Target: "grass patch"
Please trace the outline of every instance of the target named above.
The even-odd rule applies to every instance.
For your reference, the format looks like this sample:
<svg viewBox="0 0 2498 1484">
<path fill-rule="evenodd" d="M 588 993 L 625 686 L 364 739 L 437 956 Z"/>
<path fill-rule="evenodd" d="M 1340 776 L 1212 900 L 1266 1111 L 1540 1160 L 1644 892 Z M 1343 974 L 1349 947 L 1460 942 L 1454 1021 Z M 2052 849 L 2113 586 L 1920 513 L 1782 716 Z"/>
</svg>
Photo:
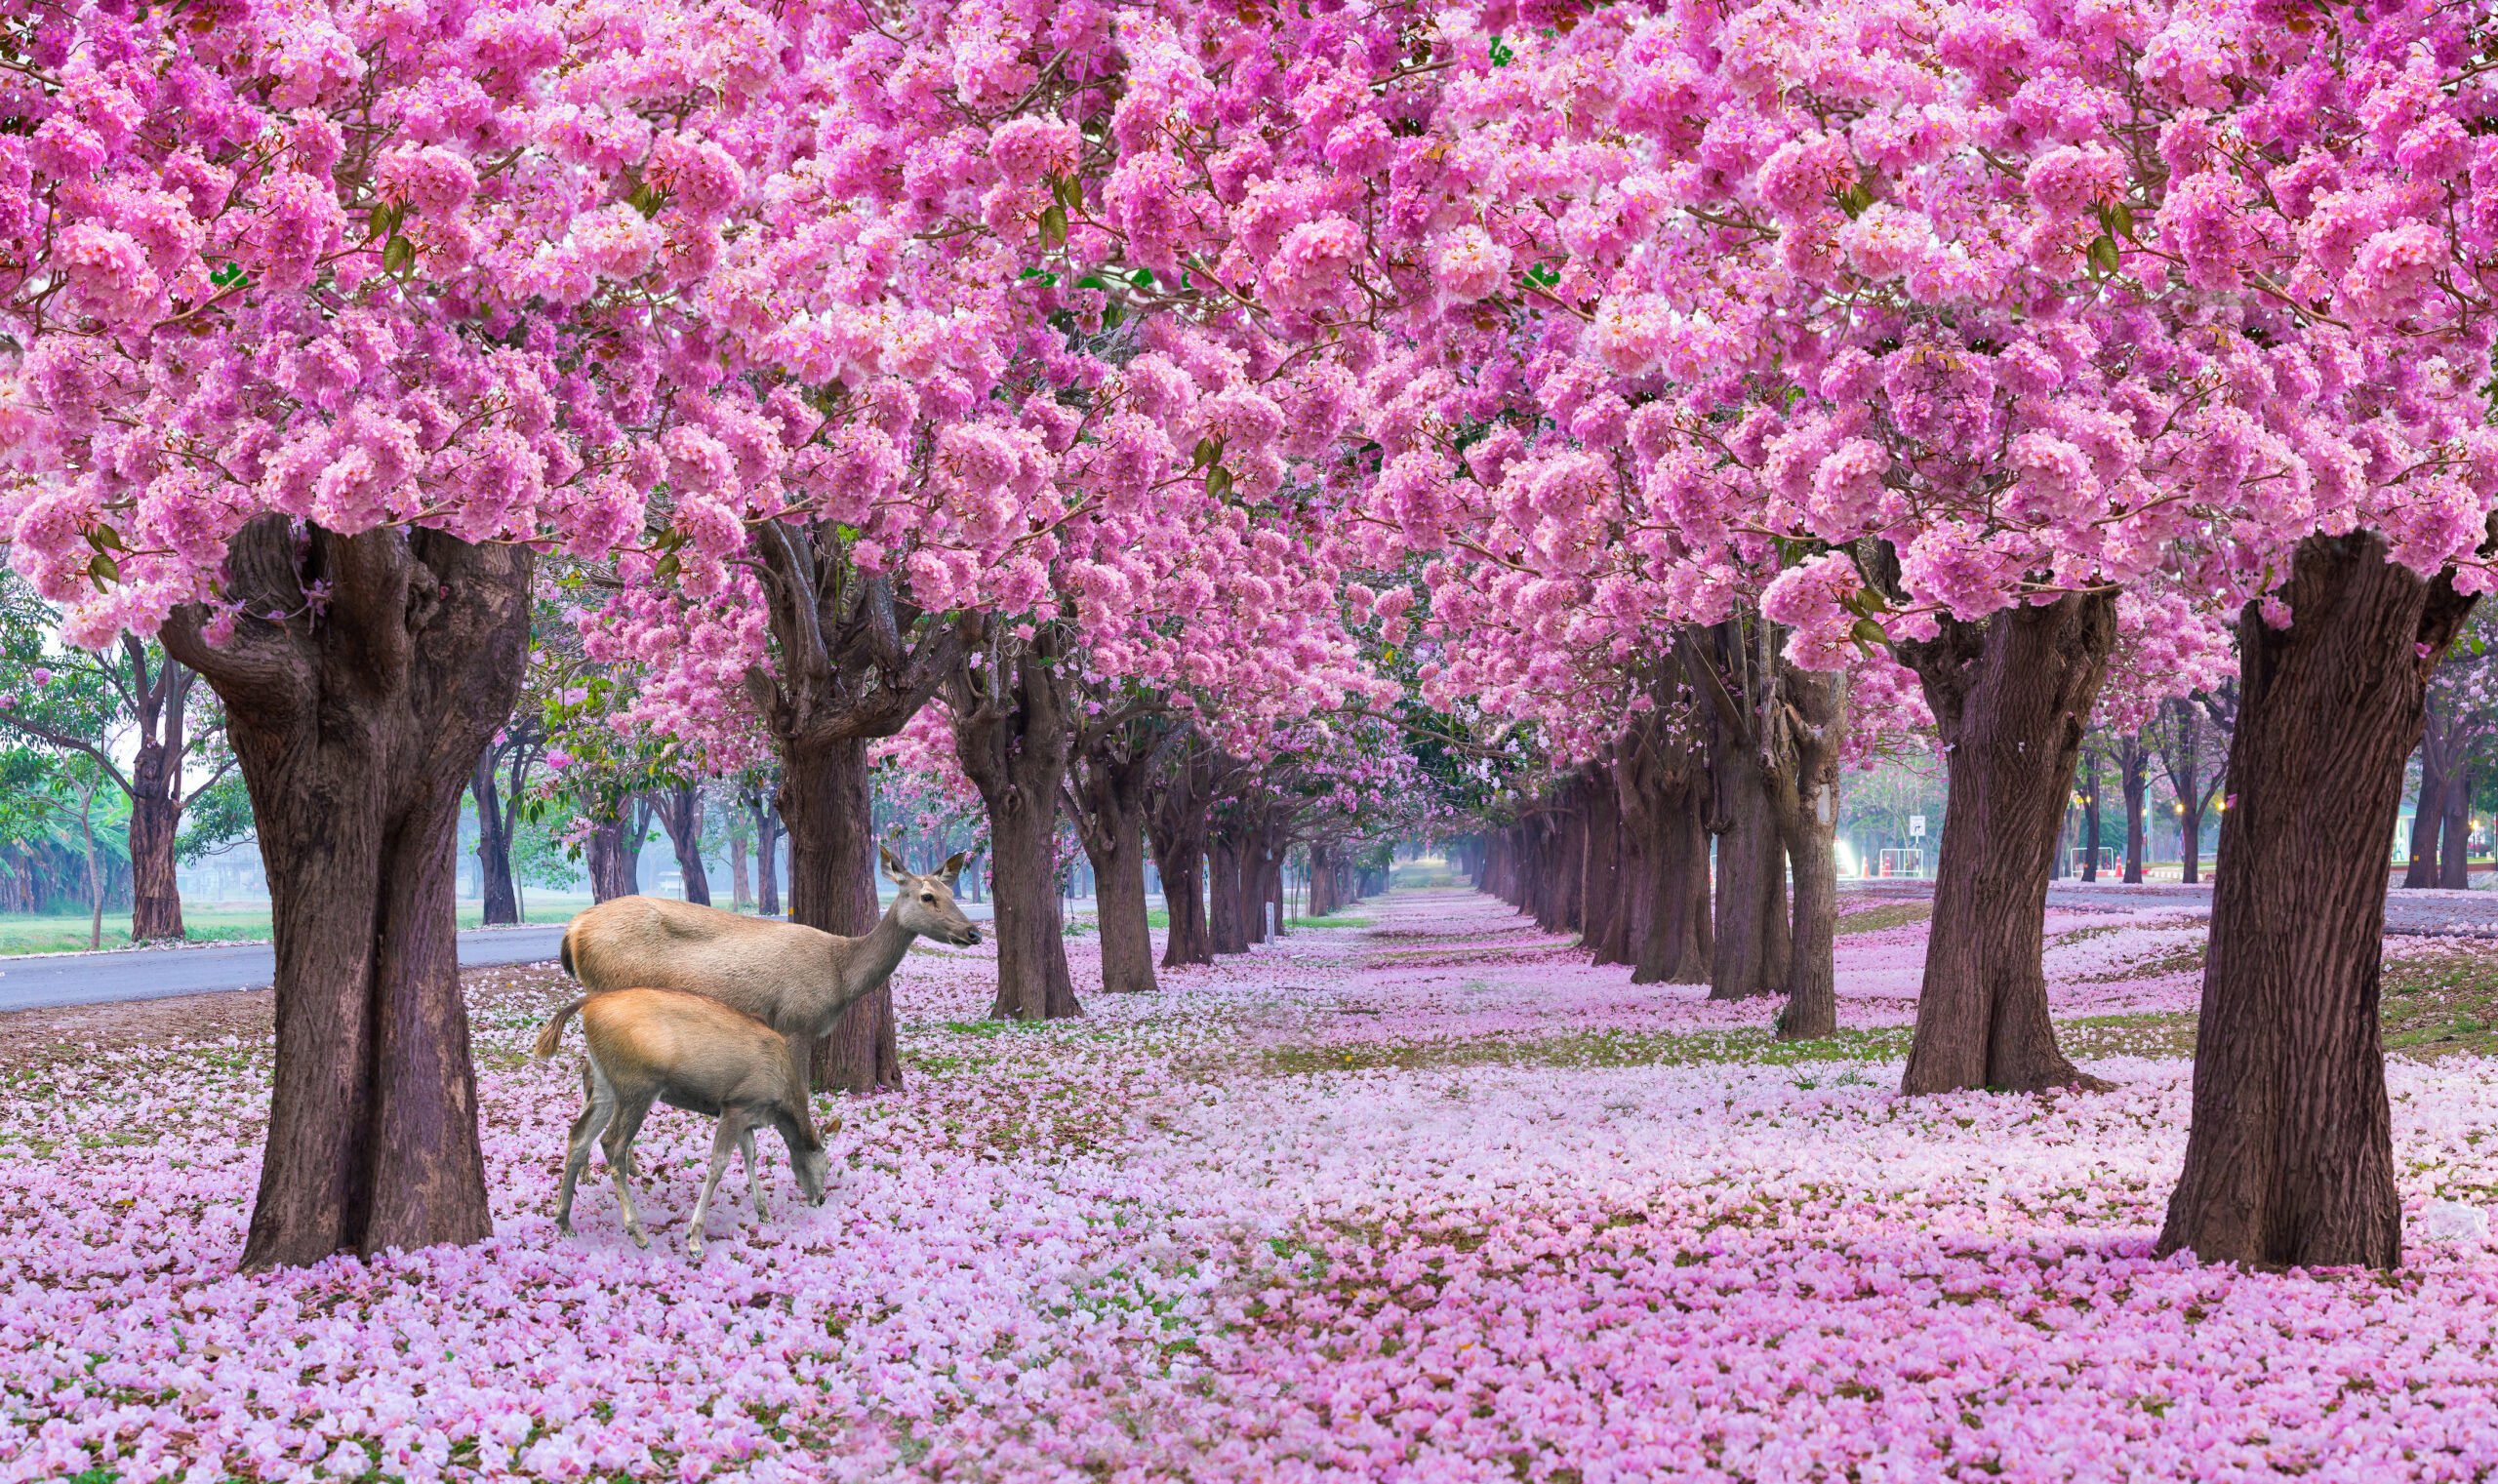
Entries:
<svg viewBox="0 0 2498 1484">
<path fill-rule="evenodd" d="M 2457 1053 L 2498 1054 L 2498 955 L 2467 949 L 2450 949 L 2387 960 L 2383 968 L 2381 1013 L 2385 1048 L 2427 1060 Z"/>
<path fill-rule="evenodd" d="M 1685 1034 L 1649 1033 L 1613 1029 L 1536 1037 L 1491 1037 L 1467 1040 L 1382 1042 L 1327 1047 L 1286 1046 L 1264 1048 L 1258 1054 L 1259 1071 L 1276 1076 L 1379 1068 L 1442 1069 L 1481 1066 L 1526 1066 L 1594 1068 L 1672 1064 L 1735 1063 L 1789 1065 L 1810 1063 L 1889 1061 L 1906 1057 L 1910 1036 L 1908 1026 L 1859 1031 L 1843 1030 L 1832 1037 L 1808 1042 L 1779 1042 L 1765 1028 Z"/>
<path fill-rule="evenodd" d="M 2154 1059 L 2185 1059 L 2194 1055 L 2197 1016 L 2181 1012 L 2109 1016 L 2057 1021 L 2056 1027 L 2058 1045 L 2070 1057 L 2089 1059 L 2113 1056 L 2138 1056 Z"/>
<path fill-rule="evenodd" d="M 1846 912 L 1838 916 L 1834 928 L 1835 934 L 1846 935 L 1885 931 L 1930 920 L 1933 903 L 1929 901 L 1901 901 L 1881 903 Z"/>
</svg>

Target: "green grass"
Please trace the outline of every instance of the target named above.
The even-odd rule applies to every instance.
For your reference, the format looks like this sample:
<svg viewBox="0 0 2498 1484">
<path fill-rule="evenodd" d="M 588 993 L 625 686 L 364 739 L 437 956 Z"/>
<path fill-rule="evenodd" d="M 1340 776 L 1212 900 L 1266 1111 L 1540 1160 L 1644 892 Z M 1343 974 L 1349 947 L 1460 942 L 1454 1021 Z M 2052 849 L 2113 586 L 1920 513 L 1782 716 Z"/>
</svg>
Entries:
<svg viewBox="0 0 2498 1484">
<path fill-rule="evenodd" d="M 0 955 L 82 951 L 90 948 L 91 916 L 87 914 L 0 914 Z M 185 941 L 196 943 L 264 942 L 271 936 L 271 914 L 265 906 L 184 906 Z M 560 901 L 542 906 L 532 902 L 526 917 L 531 924 L 566 924 L 587 902 Z M 105 913 L 100 946 L 105 950 L 130 946 L 130 915 L 125 911 Z M 473 905 L 461 908 L 458 922 L 463 929 L 480 926 L 483 908 Z"/>
<path fill-rule="evenodd" d="M 1880 903 L 1845 912 L 1838 916 L 1833 930 L 1837 935 L 1845 935 L 1884 931 L 1925 921 L 1932 916 L 1931 901 L 1905 901 Z"/>
<path fill-rule="evenodd" d="M 1428 1069 L 1495 1065 L 1586 1068 L 1733 1063 L 1778 1065 L 1817 1063 L 1898 1060 L 1908 1055 L 1910 1027 L 1890 1027 L 1876 1030 L 1849 1030 L 1816 1041 L 1780 1042 L 1766 1028 L 1672 1035 L 1614 1029 L 1545 1036 L 1522 1036 L 1463 1040 L 1390 1042 L 1320 1048 L 1285 1046 L 1261 1052 L 1262 1071 L 1273 1075 L 1378 1068 Z"/>
<path fill-rule="evenodd" d="M 2498 953 L 2457 949 L 2389 960 L 2383 968 L 2381 1013 L 2385 1048 L 2424 1059 L 2456 1053 L 2488 1054 L 2498 1051 Z"/>
</svg>

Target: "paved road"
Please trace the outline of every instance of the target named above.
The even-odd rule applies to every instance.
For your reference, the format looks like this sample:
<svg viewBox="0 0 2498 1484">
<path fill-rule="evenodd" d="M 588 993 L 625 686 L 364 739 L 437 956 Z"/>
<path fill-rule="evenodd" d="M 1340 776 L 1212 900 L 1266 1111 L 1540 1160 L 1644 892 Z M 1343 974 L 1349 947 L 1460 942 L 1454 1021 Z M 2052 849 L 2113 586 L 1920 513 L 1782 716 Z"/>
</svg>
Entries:
<svg viewBox="0 0 2498 1484">
<path fill-rule="evenodd" d="M 14 1011 L 265 987 L 273 982 L 274 952 L 268 944 L 238 944 L 78 954 L 0 956 L 0 1013 Z M 460 962 L 463 968 L 551 961 L 559 954 L 563 924 L 463 931 L 459 934 Z M 987 902 L 960 903 L 966 915 L 976 921 L 988 921 L 993 911 Z M 1077 902 L 1079 914 L 1089 906 L 1089 900 Z"/>
<path fill-rule="evenodd" d="M 264 987 L 274 979 L 273 949 L 264 943 L 43 956 L 0 957 L 0 1012 Z M 459 935 L 460 961 L 463 967 L 539 962 L 556 957 L 564 927 L 549 925 L 463 932 Z"/>
<path fill-rule="evenodd" d="M 2466 936 L 2498 938 L 2498 891 L 2484 889 L 2466 892 L 2392 890 L 2388 895 L 2387 933 L 2397 936 Z M 2049 906 L 2093 910 L 2159 910 L 2207 917 L 2212 903 L 2209 885 L 2190 888 L 2175 884 L 2125 885 L 2105 883 L 2057 882 L 2050 887 Z M 1931 897 L 1931 882 L 1879 881 L 1842 886 L 1843 896 L 1919 899 Z"/>
</svg>

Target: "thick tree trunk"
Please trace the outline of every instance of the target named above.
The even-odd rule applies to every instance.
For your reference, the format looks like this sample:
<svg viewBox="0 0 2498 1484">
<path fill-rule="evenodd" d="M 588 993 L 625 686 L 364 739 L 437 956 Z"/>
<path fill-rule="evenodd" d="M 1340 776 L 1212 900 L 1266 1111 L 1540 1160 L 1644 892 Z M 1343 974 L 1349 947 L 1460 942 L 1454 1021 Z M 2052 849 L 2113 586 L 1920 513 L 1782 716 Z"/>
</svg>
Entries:
<svg viewBox="0 0 2498 1484">
<path fill-rule="evenodd" d="M 282 516 L 255 520 L 229 545 L 225 590 L 248 613 L 304 613 L 306 584 L 327 584 L 322 617 L 277 622 L 245 617 L 224 646 L 204 642 L 200 608 L 179 610 L 162 632 L 168 652 L 201 671 L 224 702 L 227 729 L 248 787 L 272 896 L 277 1043 L 265 1153 L 243 1259 L 246 1270 L 312 1263 L 333 1254 L 479 1241 L 492 1234 L 477 1125 L 477 1100 L 456 953 L 455 870 L 460 799 L 477 756 L 514 704 L 527 654 L 531 554 L 524 544 L 471 545 L 433 531 L 384 528 L 344 539 L 312 527 L 300 541 Z"/>
<path fill-rule="evenodd" d="M 176 873 L 176 853 L 181 805 L 170 795 L 163 760 L 163 748 L 143 743 L 133 768 L 128 842 L 133 877 L 133 943 L 182 939 L 184 931 Z"/>
<path fill-rule="evenodd" d="M 1714 948 L 1709 846 L 1700 780 L 1693 774 L 1685 773 L 1670 778 L 1655 799 L 1656 822 L 1651 838 L 1651 928 L 1632 978 L 1632 983 L 1711 983 Z"/>
<path fill-rule="evenodd" d="M 1082 817 L 1078 832 L 1095 877 L 1096 917 L 1101 945 L 1104 989 L 1117 994 L 1157 990 L 1146 898 L 1144 819 L 1150 755 L 1118 758 L 1093 756 L 1074 769 L 1073 804 Z"/>
<path fill-rule="evenodd" d="M 754 808 L 756 826 L 756 909 L 759 915 L 776 918 L 783 916 L 778 871 L 781 829 L 779 812 L 770 800 L 757 802 Z"/>
<path fill-rule="evenodd" d="M 2387 842 L 2399 806 L 2405 759 L 2422 735 L 2427 680 L 2473 607 L 2444 578 L 2428 583 L 2387 559 L 2381 540 L 2365 534 L 2302 542 L 2282 596 L 2293 616 L 2288 629 L 2271 629 L 2251 605 L 2239 619 L 2240 697 L 2228 772 L 2235 800 L 2225 812 L 2196 1046 L 2190 1140 L 2156 1252 L 2191 1250 L 2204 1263 L 2393 1267 L 2400 1262 L 2400 1220 L 2379 1023 Z"/>
<path fill-rule="evenodd" d="M 2180 845 L 2182 881 L 2187 884 L 2197 884 L 2199 880 L 2199 850 L 2200 813 L 2191 806 L 2180 814 Z"/>
<path fill-rule="evenodd" d="M 666 788 L 653 799 L 654 810 L 670 841 L 672 851 L 680 869 L 683 899 L 690 903 L 711 905 L 711 896 L 701 849 L 704 821 L 704 803 L 699 786 L 688 783 Z"/>
<path fill-rule="evenodd" d="M 1162 967 L 1213 963 L 1214 951 L 1206 914 L 1204 870 L 1205 861 L 1202 834 L 1165 846 L 1157 835 L 1155 842 L 1155 868 L 1161 880 L 1169 926 Z"/>
<path fill-rule="evenodd" d="M 2445 889 L 2460 890 L 2469 888 L 2469 851 L 2471 827 L 2470 808 L 2474 789 L 2473 774 L 2469 766 L 2459 766 L 2451 773 L 2446 789 L 2440 828 L 2440 863 L 2439 886 Z"/>
<path fill-rule="evenodd" d="M 2122 881 L 2128 884 L 2139 884 L 2145 880 L 2146 848 L 2145 804 L 2148 785 L 2149 751 L 2138 738 L 2120 739 L 2118 757 L 2120 788 L 2126 811 L 2126 848 Z"/>
<path fill-rule="evenodd" d="M 1782 992 L 1787 982 L 1791 952 L 1785 852 L 1765 790 L 1766 782 L 1756 762 L 1742 745 L 1712 741 L 1710 769 L 1724 828 L 1716 834 L 1716 907 L 1710 999 L 1728 1000 Z"/>
<path fill-rule="evenodd" d="M 1627 890 L 1631 884 L 1628 837 L 1623 822 L 1613 766 L 1601 762 L 1589 765 L 1585 790 L 1586 823 L 1583 879 L 1584 943 L 1591 951 L 1593 964 L 1634 964 L 1630 948 Z"/>
<path fill-rule="evenodd" d="M 2084 752 L 2078 763 L 2084 771 L 2085 785 L 2082 791 L 2085 840 L 2080 878 L 2086 883 L 2095 883 L 2098 877 L 2101 822 L 2100 817 L 2099 759 L 2095 750 Z"/>
<path fill-rule="evenodd" d="M 476 851 L 481 875 L 482 922 L 488 926 L 519 923 L 520 915 L 510 857 L 510 842 L 497 785 L 497 752 L 491 747 L 480 755 L 468 781 L 479 827 Z"/>
<path fill-rule="evenodd" d="M 1236 954 L 1248 951 L 1249 942 L 1242 846 L 1236 828 L 1228 822 L 1214 831 L 1208 849 L 1210 879 L 1210 950 L 1215 954 Z"/>
<path fill-rule="evenodd" d="M 784 743 L 777 814 L 788 833 L 790 851 L 789 920 L 839 936 L 861 938 L 872 930 L 881 915 L 874 884 L 875 854 L 866 739 L 858 737 L 810 737 Z M 863 1095 L 903 1088 L 889 982 L 855 1002 L 815 1045 L 811 1075 L 817 1088 Z"/>
<path fill-rule="evenodd" d="M 748 838 L 745 829 L 731 831 L 728 841 L 733 909 L 743 912 L 751 909 L 754 900 L 750 887 Z"/>
<path fill-rule="evenodd" d="M 1063 677 L 1052 667 L 1053 654 L 1027 648 L 1012 662 L 1012 676 L 982 675 L 957 684 L 952 702 L 956 757 L 983 797 L 989 824 L 999 981 L 991 1017 L 1031 1022 L 1081 1017 L 1066 957 L 1056 850 L 1058 807 L 1070 744 Z"/>
<path fill-rule="evenodd" d="M 1836 910 L 1835 828 L 1840 754 L 1849 721 L 1844 676 L 1800 671 L 1782 662 L 1783 702 L 1793 714 L 1779 733 L 1789 763 L 1770 776 L 1768 802 L 1793 871 L 1794 888 L 1785 1009 L 1777 1021 L 1780 1040 L 1812 1040 L 1835 1034 L 1834 929 Z"/>
<path fill-rule="evenodd" d="M 2438 704 L 2434 698 L 2428 704 L 2430 718 L 2419 745 L 2421 764 L 2420 783 L 2409 835 L 2407 870 L 2401 885 L 2407 889 L 2425 889 L 2435 886 L 2438 872 L 2439 837 L 2443 821 L 2446 784 L 2442 766 L 2443 756 L 2436 725 Z"/>
<path fill-rule="evenodd" d="M 2048 859 L 2089 714 L 2116 633 L 2113 595 L 2098 594 L 2005 610 L 1977 624 L 1947 620 L 1936 639 L 1899 646 L 1900 659 L 1918 674 L 1946 750 L 1949 788 L 1918 1019 L 1902 1089 L 1907 1095 L 1992 1087 L 2027 1092 L 2086 1082 L 2056 1046 L 2041 963 Z"/>
</svg>

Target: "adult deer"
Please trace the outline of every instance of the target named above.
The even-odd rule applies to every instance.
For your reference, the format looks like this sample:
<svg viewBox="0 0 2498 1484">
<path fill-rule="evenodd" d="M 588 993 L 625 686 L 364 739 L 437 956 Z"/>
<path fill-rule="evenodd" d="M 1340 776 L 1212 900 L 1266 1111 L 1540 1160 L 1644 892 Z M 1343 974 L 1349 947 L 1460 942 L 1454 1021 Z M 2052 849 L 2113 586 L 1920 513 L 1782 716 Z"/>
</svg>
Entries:
<svg viewBox="0 0 2498 1484">
<path fill-rule="evenodd" d="M 807 927 L 662 899 L 627 895 L 579 913 L 568 929 L 561 949 L 562 967 L 591 990 L 645 986 L 684 990 L 713 998 L 760 1021 L 786 1038 L 803 1072 L 808 1049 L 850 1006 L 886 981 L 917 936 L 963 947 L 980 943 L 980 931 L 956 906 L 952 889 L 969 853 L 958 853 L 929 875 L 910 874 L 889 849 L 880 846 L 881 861 L 900 893 L 873 931 L 849 939 Z"/>
<path fill-rule="evenodd" d="M 782 1133 L 803 1194 L 810 1205 L 823 1205 L 828 1158 L 811 1116 L 806 1086 L 785 1038 L 767 1025 L 715 1000 L 686 991 L 636 987 L 592 994 L 560 1009 L 540 1030 L 533 1051 L 542 1062 L 555 1055 L 565 1023 L 579 1010 L 587 1050 L 584 1108 L 570 1134 L 557 1209 L 557 1228 L 569 1237 L 575 1189 L 595 1140 L 603 1145 L 629 1238 L 640 1248 L 650 1245 L 629 1191 L 633 1143 L 654 1101 L 718 1118 L 708 1169 L 689 1223 L 688 1258 L 701 1261 L 708 1207 L 734 1152 L 743 1152 L 757 1222 L 767 1219 L 752 1130 L 767 1125 Z"/>
</svg>

